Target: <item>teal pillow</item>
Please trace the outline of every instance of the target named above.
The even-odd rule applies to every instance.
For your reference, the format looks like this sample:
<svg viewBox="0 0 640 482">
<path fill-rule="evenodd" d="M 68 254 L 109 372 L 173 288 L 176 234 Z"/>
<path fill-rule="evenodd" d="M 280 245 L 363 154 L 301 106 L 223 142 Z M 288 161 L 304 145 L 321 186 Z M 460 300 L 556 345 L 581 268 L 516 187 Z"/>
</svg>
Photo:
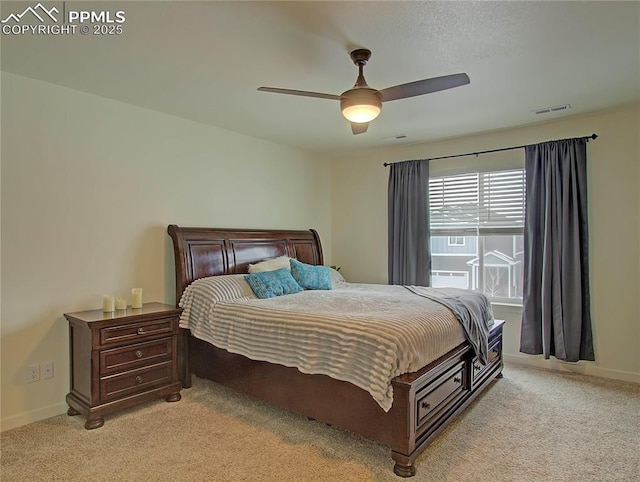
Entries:
<svg viewBox="0 0 640 482">
<path fill-rule="evenodd" d="M 286 268 L 276 270 L 263 272 L 246 275 L 245 278 L 256 296 L 263 299 L 275 297 L 283 295 L 296 293 L 302 291 L 302 289 Z"/>
<path fill-rule="evenodd" d="M 331 290 L 332 286 L 329 267 L 323 266 L 316 266 L 303 263 L 295 259 L 290 259 L 291 274 L 297 283 L 303 288 L 313 290 Z"/>
</svg>

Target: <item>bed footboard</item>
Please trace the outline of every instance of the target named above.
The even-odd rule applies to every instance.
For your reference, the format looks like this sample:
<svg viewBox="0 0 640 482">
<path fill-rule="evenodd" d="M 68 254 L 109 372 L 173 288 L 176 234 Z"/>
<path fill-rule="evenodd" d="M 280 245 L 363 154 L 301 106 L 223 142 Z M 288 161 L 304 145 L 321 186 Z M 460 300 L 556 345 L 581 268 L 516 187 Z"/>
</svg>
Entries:
<svg viewBox="0 0 640 482">
<path fill-rule="evenodd" d="M 394 418 L 393 429 L 393 439 L 389 444 L 392 449 L 392 457 L 395 463 L 394 471 L 398 476 L 409 477 L 416 474 L 414 462 L 418 456 L 438 434 L 442 432 L 495 378 L 501 376 L 503 366 L 502 349 L 502 330 L 504 321 L 497 321 L 492 328 L 489 339 L 489 357 L 487 365 L 482 365 L 468 343 L 462 346 L 417 372 L 399 376 L 393 380 L 394 394 L 394 403 L 390 412 Z"/>
</svg>

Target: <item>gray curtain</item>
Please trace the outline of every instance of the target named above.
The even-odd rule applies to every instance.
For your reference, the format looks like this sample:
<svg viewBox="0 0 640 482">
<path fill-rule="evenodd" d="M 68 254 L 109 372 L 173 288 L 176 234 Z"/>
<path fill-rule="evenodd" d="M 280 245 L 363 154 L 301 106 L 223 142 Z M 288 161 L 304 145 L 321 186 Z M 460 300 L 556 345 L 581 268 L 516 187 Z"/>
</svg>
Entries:
<svg viewBox="0 0 640 482">
<path fill-rule="evenodd" d="M 594 360 L 590 310 L 588 255 L 586 139 L 570 139 L 533 145 L 525 147 L 526 179 L 526 193 L 523 301 L 523 309 L 520 351 L 529 354 L 544 354 L 545 359 L 553 356 L 564 361 Z"/>
<path fill-rule="evenodd" d="M 428 195 L 429 183 L 429 162 L 418 160 L 394 163 L 390 165 L 388 185 L 388 276 L 389 284 L 430 286 L 430 255 Z"/>
</svg>

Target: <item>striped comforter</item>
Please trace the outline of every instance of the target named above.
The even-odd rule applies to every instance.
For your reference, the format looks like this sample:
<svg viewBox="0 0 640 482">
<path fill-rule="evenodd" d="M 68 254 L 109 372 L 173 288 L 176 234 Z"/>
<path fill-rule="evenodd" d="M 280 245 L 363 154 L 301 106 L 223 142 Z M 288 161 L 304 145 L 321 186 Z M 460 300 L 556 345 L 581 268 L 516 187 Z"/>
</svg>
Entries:
<svg viewBox="0 0 640 482">
<path fill-rule="evenodd" d="M 443 355 L 466 340 L 463 328 L 450 309 L 431 299 L 420 296 L 401 286 L 342 283 L 327 291 L 314 290 L 268 299 L 257 299 L 240 274 L 207 278 L 192 283 L 185 291 L 180 302 L 183 311 L 179 326 L 190 329 L 191 334 L 218 347 L 250 358 L 298 368 L 303 373 L 322 374 L 351 383 L 367 391 L 386 412 L 391 408 L 393 401 L 392 379 L 398 375 L 415 371 Z"/>
</svg>

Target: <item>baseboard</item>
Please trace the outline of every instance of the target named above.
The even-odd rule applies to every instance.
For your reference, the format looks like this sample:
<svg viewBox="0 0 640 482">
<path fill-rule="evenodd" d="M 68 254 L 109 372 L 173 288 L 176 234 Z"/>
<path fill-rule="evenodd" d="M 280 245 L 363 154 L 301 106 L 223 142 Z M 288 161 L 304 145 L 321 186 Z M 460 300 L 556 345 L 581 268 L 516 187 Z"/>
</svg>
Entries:
<svg viewBox="0 0 640 482">
<path fill-rule="evenodd" d="M 596 366 L 590 362 L 565 362 L 554 359 L 545 359 L 541 356 L 503 354 L 503 358 L 506 363 L 511 363 L 515 364 L 549 369 L 559 371 L 569 372 L 618 380 L 636 383 L 640 383 L 640 374 L 631 372 L 621 371 L 608 369 Z"/>
<path fill-rule="evenodd" d="M 42 420 L 65 413 L 68 408 L 67 404 L 63 402 L 63 403 L 54 404 L 31 411 L 25 412 L 6 418 L 0 419 L 0 431 L 5 431 Z"/>
</svg>

